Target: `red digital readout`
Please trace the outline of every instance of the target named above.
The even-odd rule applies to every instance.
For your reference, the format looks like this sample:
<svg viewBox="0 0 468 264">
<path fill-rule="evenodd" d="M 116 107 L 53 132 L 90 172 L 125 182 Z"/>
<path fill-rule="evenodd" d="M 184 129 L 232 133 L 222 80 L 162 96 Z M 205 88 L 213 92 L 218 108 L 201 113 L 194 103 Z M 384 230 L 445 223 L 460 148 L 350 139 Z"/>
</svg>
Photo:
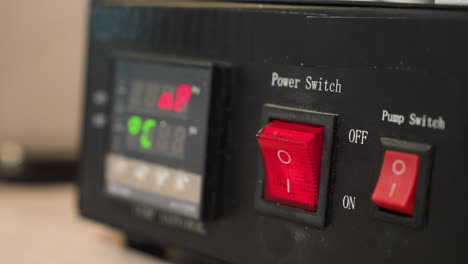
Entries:
<svg viewBox="0 0 468 264">
<path fill-rule="evenodd" d="M 183 109 L 185 105 L 187 105 L 190 101 L 192 93 L 192 89 L 190 85 L 184 84 L 182 84 L 177 87 L 175 98 L 175 100 L 172 93 L 168 92 L 163 93 L 159 98 L 157 105 L 158 108 L 162 110 L 179 112 Z"/>
<path fill-rule="evenodd" d="M 191 86 L 185 84 L 181 84 L 177 89 L 176 94 L 176 99 L 174 105 L 174 111 L 178 112 L 179 111 L 190 101 L 192 93 L 191 90 Z"/>
<path fill-rule="evenodd" d="M 174 101 L 173 96 L 171 93 L 167 92 L 164 92 L 159 98 L 157 105 L 159 109 L 164 110 L 171 111 L 173 108 Z"/>
</svg>

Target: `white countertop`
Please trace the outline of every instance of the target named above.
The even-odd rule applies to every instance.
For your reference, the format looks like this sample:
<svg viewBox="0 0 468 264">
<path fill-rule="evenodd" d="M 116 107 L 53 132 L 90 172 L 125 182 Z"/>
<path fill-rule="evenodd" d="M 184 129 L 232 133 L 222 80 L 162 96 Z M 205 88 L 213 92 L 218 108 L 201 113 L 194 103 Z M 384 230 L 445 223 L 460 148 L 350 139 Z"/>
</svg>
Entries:
<svg viewBox="0 0 468 264">
<path fill-rule="evenodd" d="M 0 262 L 7 264 L 84 264 L 161 264 L 168 263 L 124 247 L 124 238 L 120 233 L 88 220 L 83 219 L 78 216 L 75 191 L 75 187 L 71 184 L 10 184 L 0 183 Z"/>
</svg>

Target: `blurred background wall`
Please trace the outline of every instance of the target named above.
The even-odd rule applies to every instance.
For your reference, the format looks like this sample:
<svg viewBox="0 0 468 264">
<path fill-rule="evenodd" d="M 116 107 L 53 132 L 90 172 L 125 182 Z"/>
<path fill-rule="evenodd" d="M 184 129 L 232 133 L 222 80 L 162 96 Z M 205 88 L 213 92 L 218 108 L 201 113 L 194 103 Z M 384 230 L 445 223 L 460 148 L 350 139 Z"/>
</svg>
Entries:
<svg viewBox="0 0 468 264">
<path fill-rule="evenodd" d="M 87 0 L 15 0 L 13 1 L 3 1 L 0 10 L 0 144 L 12 141 L 19 143 L 24 149 L 28 159 L 40 160 L 61 159 L 73 159 L 76 155 L 80 131 L 80 118 L 84 69 L 84 57 Z"/>
</svg>

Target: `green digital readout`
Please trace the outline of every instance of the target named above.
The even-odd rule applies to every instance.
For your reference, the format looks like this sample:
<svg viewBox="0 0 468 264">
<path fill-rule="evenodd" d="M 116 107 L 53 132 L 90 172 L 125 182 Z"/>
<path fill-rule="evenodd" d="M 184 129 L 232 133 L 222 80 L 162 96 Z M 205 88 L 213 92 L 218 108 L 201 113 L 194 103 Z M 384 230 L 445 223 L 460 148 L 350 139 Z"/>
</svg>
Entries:
<svg viewBox="0 0 468 264">
<path fill-rule="evenodd" d="M 146 119 L 143 124 L 142 128 L 142 132 L 140 138 L 140 144 L 143 148 L 148 149 L 150 149 L 152 146 L 152 142 L 148 137 L 149 133 L 152 128 L 156 126 L 156 121 L 153 119 Z"/>
<path fill-rule="evenodd" d="M 156 120 L 152 119 L 147 119 L 143 121 L 143 119 L 139 116 L 134 115 L 129 118 L 127 122 L 127 126 L 128 132 L 131 135 L 135 136 L 139 134 L 140 134 L 139 141 L 140 146 L 145 149 L 150 149 L 152 146 L 152 141 L 149 136 L 149 134 L 152 128 L 156 127 L 157 123 Z"/>
<path fill-rule="evenodd" d="M 128 119 L 127 124 L 128 132 L 129 134 L 134 136 L 138 134 L 140 131 L 142 124 L 142 118 L 138 116 L 132 116 Z"/>
</svg>

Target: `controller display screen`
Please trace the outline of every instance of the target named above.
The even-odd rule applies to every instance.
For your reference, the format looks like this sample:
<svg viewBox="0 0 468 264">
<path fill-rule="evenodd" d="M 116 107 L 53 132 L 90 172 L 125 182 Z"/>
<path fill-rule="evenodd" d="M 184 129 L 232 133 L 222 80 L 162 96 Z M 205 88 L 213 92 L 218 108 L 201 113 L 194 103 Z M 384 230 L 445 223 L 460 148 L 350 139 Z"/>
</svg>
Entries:
<svg viewBox="0 0 468 264">
<path fill-rule="evenodd" d="M 109 152 L 106 158 L 106 168 L 107 192 L 112 195 L 141 202 L 182 215 L 195 218 L 200 217 L 201 192 L 205 168 L 212 72 L 209 66 L 133 61 L 116 61 L 114 68 L 111 139 Z"/>
</svg>

